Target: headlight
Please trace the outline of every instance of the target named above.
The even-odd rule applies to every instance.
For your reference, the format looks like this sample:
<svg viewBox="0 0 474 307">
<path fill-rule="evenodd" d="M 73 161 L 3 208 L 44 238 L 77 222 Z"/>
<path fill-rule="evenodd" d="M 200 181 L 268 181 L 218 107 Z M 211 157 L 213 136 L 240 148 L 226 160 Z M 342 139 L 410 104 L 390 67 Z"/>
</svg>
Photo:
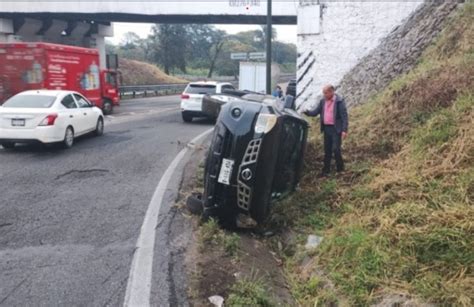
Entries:
<svg viewBox="0 0 474 307">
<path fill-rule="evenodd" d="M 257 121 L 255 127 L 255 132 L 258 133 L 267 133 L 271 131 L 274 127 L 276 124 L 277 120 L 277 116 L 272 114 L 260 114 L 257 119 Z"/>
</svg>

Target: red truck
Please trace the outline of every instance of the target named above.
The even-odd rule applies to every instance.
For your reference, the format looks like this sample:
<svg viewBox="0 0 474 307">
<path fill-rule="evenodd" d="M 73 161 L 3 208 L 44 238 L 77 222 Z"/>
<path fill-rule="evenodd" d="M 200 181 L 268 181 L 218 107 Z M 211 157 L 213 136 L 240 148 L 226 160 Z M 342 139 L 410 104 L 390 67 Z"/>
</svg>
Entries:
<svg viewBox="0 0 474 307">
<path fill-rule="evenodd" d="M 100 70 L 99 65 L 99 55 L 98 50 L 78 47 L 44 43 L 0 43 L 0 105 L 10 97 L 22 91 L 36 89 L 67 90 L 77 91 L 85 96 L 94 104 L 102 109 L 106 115 L 112 113 L 114 105 L 119 105 L 118 75 L 116 70 Z"/>
</svg>

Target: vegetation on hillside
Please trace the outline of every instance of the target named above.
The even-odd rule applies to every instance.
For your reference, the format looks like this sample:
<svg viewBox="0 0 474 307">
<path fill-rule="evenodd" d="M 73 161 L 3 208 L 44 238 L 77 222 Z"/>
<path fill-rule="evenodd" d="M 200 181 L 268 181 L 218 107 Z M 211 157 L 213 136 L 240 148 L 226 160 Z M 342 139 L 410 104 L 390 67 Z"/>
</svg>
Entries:
<svg viewBox="0 0 474 307">
<path fill-rule="evenodd" d="M 309 252 L 300 247 L 286 250 L 286 270 L 294 296 L 304 306 L 325 306 L 331 303 L 355 306 L 366 306 L 398 294 L 418 302 L 431 302 L 446 306 L 474 306 L 474 57 L 474 5 L 468 2 L 440 36 L 435 44 L 428 49 L 415 69 L 393 81 L 384 91 L 373 97 L 368 104 L 351 109 L 350 137 L 344 142 L 344 152 L 348 170 L 344 174 L 328 179 L 316 179 L 322 167 L 322 142 L 317 123 L 313 124 L 313 131 L 306 158 L 306 172 L 301 185 L 301 191 L 276 208 L 272 222 L 279 227 L 288 227 L 300 234 L 299 241 L 303 246 L 307 234 L 315 233 L 324 237 L 321 247 Z"/>
<path fill-rule="evenodd" d="M 238 74 L 238 61 L 230 60 L 230 52 L 256 52 L 265 50 L 265 26 L 260 30 L 247 31 L 232 35 L 209 25 L 186 24 L 186 25 L 157 24 L 153 27 L 150 35 L 144 39 L 140 38 L 137 34 L 130 32 L 125 34 L 123 40 L 118 46 L 107 44 L 108 53 L 116 53 L 122 58 L 147 62 L 159 66 L 167 74 L 176 74 L 181 73 L 188 74 L 196 72 L 201 76 L 211 77 L 215 74 L 223 76 L 234 76 Z M 278 41 L 275 29 L 272 34 L 274 39 L 272 56 L 275 63 L 280 64 L 285 72 L 295 72 L 297 52 L 295 44 L 289 44 Z"/>
<path fill-rule="evenodd" d="M 167 75 L 155 65 L 143 62 L 121 58 L 119 61 L 119 68 L 121 73 L 122 85 L 153 85 L 171 83 L 183 83 L 187 81 L 185 80 L 171 76 Z"/>
</svg>

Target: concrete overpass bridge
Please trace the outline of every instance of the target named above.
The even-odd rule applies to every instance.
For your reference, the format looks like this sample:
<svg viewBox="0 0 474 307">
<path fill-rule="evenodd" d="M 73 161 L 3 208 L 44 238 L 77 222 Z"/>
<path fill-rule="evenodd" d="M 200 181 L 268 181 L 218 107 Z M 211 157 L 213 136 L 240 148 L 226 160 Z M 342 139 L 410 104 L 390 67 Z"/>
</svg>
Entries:
<svg viewBox="0 0 474 307">
<path fill-rule="evenodd" d="M 95 48 L 99 49 L 101 56 L 101 66 L 105 64 L 105 37 L 113 36 L 112 22 L 163 23 L 189 23 L 224 24 L 264 24 L 266 20 L 266 0 L 218 0 L 196 1 L 189 0 L 161 1 L 70 1 L 29 1 L 18 0 L 14 1 L 0 1 L 0 41 L 42 41 Z M 273 23 L 278 24 L 296 24 L 297 18 L 298 0 L 273 0 Z"/>
<path fill-rule="evenodd" d="M 0 17 L 12 19 L 19 18 L 26 18 L 76 20 L 85 20 L 101 22 L 131 22 L 154 23 L 189 23 L 224 24 L 264 24 L 266 20 L 266 0 L 214 0 L 200 1 L 186 0 L 164 1 L 70 1 L 20 1 L 2 1 L 0 7 Z M 273 0 L 273 23 L 278 24 L 296 24 L 297 9 L 299 4 L 299 0 Z"/>
<path fill-rule="evenodd" d="M 101 55 L 101 66 L 105 65 L 105 37 L 113 35 L 112 22 L 171 23 L 242 24 L 264 24 L 266 20 L 267 0 L 180 0 L 168 1 L 164 0 L 132 1 L 119 0 L 111 1 L 70 0 L 28 1 L 22 0 L 8 1 L 0 0 L 0 41 L 42 41 L 98 48 Z M 298 73 L 298 101 L 302 103 L 316 101 L 315 97 L 319 95 L 321 86 L 326 83 L 337 83 L 357 62 L 372 50 L 395 28 L 400 25 L 421 6 L 424 0 L 365 1 L 301 0 L 273 0 L 273 24 L 298 24 L 298 57 L 297 61 Z"/>
</svg>

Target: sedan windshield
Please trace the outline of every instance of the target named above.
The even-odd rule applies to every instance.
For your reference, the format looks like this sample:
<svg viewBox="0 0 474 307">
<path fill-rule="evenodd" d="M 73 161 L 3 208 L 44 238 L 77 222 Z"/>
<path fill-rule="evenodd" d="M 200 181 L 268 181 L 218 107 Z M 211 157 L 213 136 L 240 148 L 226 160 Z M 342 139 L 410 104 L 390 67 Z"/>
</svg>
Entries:
<svg viewBox="0 0 474 307">
<path fill-rule="evenodd" d="M 3 107 L 8 108 L 50 108 L 53 104 L 56 98 L 56 97 L 52 96 L 40 95 L 16 95 L 7 100 L 3 105 Z"/>
<path fill-rule="evenodd" d="M 199 84 L 191 84 L 186 88 L 185 93 L 190 94 L 215 94 L 216 92 L 216 87 L 215 85 Z"/>
</svg>

